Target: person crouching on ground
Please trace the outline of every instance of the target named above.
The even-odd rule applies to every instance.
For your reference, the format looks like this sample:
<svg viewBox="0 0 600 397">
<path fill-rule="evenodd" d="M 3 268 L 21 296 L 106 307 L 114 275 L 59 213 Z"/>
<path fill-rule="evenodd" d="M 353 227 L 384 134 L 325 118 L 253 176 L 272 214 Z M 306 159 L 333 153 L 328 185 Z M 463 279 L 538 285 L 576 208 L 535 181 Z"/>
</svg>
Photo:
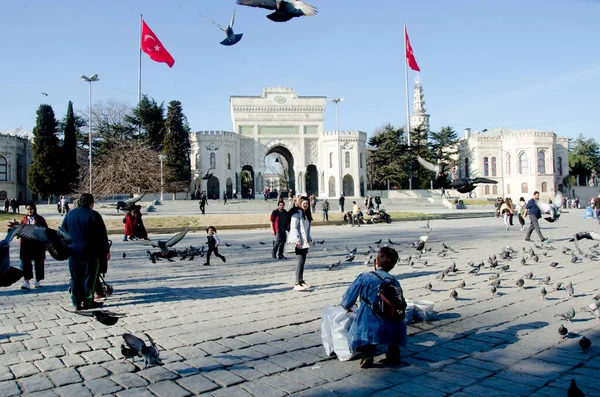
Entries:
<svg viewBox="0 0 600 397">
<path fill-rule="evenodd" d="M 396 287 L 400 287 L 399 282 L 389 273 L 394 267 L 398 259 L 398 254 L 392 247 L 382 247 L 379 251 L 375 263 L 375 272 L 368 272 L 360 274 L 350 286 L 343 296 L 341 302 L 342 307 L 348 310 L 354 305 L 357 299 L 361 297 L 361 303 L 354 321 L 351 326 L 348 337 L 348 341 L 350 350 L 359 351 L 362 356 L 360 367 L 367 368 L 373 363 L 377 345 L 387 345 L 388 349 L 383 363 L 393 365 L 400 364 L 400 346 L 406 346 L 407 334 L 407 327 L 404 321 L 385 318 L 375 314 L 371 308 L 362 298 L 366 298 L 370 302 L 375 302 L 378 294 L 378 288 L 383 279 L 392 280 L 391 284 Z"/>
<path fill-rule="evenodd" d="M 217 257 L 221 259 L 225 264 L 226 258 L 222 255 L 219 254 L 218 247 L 220 243 L 220 240 L 216 233 L 216 229 L 214 226 L 210 226 L 205 230 L 207 231 L 208 247 L 209 247 L 206 256 L 206 263 L 204 263 L 204 266 L 210 266 L 210 255 L 214 252 Z"/>
<path fill-rule="evenodd" d="M 288 238 L 286 244 L 290 244 L 295 246 L 294 250 L 297 261 L 295 276 L 296 276 L 296 283 L 293 290 L 300 291 L 308 290 L 311 286 L 304 281 L 303 276 L 304 268 L 308 251 L 312 242 L 311 231 L 311 223 L 313 219 L 310 209 L 309 198 L 303 195 L 298 201 L 298 206 L 293 208 L 287 213 L 290 220 L 290 225 Z"/>
</svg>

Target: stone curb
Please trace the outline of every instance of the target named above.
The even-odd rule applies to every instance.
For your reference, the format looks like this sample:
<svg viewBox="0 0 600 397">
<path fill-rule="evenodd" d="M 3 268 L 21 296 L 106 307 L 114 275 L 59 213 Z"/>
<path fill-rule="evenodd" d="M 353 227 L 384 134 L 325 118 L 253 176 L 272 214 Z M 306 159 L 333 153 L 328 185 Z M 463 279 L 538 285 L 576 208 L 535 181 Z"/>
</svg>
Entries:
<svg viewBox="0 0 600 397">
<path fill-rule="evenodd" d="M 495 217 L 495 212 L 471 212 L 469 213 L 430 214 L 422 216 L 402 218 L 403 219 L 394 219 L 392 223 L 401 222 L 427 220 L 442 219 L 465 219 L 476 218 Z M 269 227 L 268 223 L 262 224 L 233 225 L 215 225 L 219 230 L 240 230 L 265 229 Z M 181 231 L 181 227 L 175 228 L 168 227 L 164 228 L 147 228 L 147 233 L 164 234 L 175 233 Z M 312 226 L 342 226 L 347 224 L 347 222 L 342 220 L 326 222 L 320 221 L 313 221 Z M 204 232 L 206 226 L 188 226 L 189 232 Z M 110 229 L 106 231 L 109 235 L 114 234 L 123 234 L 123 229 Z"/>
</svg>

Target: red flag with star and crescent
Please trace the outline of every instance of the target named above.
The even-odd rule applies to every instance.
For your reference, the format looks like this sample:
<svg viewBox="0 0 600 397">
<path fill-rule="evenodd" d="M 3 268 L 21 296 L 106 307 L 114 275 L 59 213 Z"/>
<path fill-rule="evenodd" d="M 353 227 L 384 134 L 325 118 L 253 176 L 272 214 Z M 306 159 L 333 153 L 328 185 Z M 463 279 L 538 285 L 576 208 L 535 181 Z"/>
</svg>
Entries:
<svg viewBox="0 0 600 397">
<path fill-rule="evenodd" d="M 141 45 L 142 51 L 149 55 L 150 59 L 156 62 L 162 62 L 167 64 L 170 68 L 174 66 L 175 61 L 174 59 L 162 44 L 158 38 L 145 22 L 146 21 L 142 20 Z"/>
<path fill-rule="evenodd" d="M 408 65 L 412 70 L 421 72 L 420 71 L 420 69 L 414 56 L 413 52 L 407 32 L 406 26 L 404 26 L 405 40 L 406 56 L 408 64 Z"/>
</svg>

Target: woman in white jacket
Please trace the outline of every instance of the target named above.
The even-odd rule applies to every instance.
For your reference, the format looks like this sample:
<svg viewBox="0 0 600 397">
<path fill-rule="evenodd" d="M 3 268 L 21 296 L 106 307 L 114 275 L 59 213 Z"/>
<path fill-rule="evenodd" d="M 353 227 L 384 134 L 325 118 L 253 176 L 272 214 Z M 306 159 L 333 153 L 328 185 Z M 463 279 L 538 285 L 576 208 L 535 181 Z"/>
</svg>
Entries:
<svg viewBox="0 0 600 397">
<path fill-rule="evenodd" d="M 290 221 L 290 227 L 287 242 L 288 247 L 293 245 L 297 260 L 296 271 L 296 283 L 293 290 L 300 291 L 306 290 L 311 287 L 304 281 L 303 276 L 304 268 L 308 251 L 312 241 L 310 233 L 312 219 L 312 215 L 310 209 L 310 205 L 308 197 L 303 196 L 299 200 L 296 207 L 292 208 L 288 214 Z"/>
</svg>

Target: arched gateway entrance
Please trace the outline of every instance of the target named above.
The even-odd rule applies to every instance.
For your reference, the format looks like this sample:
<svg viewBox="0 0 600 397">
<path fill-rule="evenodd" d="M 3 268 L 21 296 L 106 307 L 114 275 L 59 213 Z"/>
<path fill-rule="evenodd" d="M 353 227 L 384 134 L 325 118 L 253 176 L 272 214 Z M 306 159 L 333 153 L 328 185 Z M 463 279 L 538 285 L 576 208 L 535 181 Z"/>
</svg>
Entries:
<svg viewBox="0 0 600 397">
<path fill-rule="evenodd" d="M 265 157 L 265 170 L 264 179 L 265 187 L 269 188 L 272 193 L 279 192 L 283 198 L 287 197 L 288 191 L 296 192 L 296 188 L 294 168 L 294 160 L 292 154 L 286 147 L 277 145 L 271 148 L 267 153 Z"/>
</svg>

